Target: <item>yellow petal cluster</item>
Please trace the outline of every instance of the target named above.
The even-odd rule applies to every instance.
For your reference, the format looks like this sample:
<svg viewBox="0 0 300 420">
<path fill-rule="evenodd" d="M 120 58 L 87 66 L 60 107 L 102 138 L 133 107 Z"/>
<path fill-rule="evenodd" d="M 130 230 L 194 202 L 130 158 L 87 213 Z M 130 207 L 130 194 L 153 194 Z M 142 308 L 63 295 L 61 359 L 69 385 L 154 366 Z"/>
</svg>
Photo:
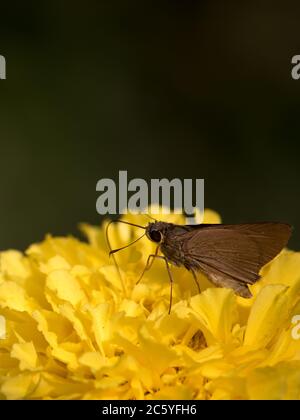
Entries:
<svg viewBox="0 0 300 420">
<path fill-rule="evenodd" d="M 72 237 L 57 237 L 47 236 L 43 242 L 29 247 L 25 254 L 12 250 L 1 252 L 0 257 L 0 332 L 0 399 L 300 399 L 300 334 L 293 334 L 296 328 L 291 319 L 300 313 L 300 253 L 285 250 L 262 270 L 262 279 L 251 288 L 254 297 L 247 300 L 237 296 L 229 289 L 215 287 L 202 275 L 198 275 L 202 293 L 198 293 L 192 277 L 185 269 L 172 267 L 174 280 L 172 312 L 168 315 L 170 287 L 168 276 L 163 261 L 157 260 L 139 284 L 135 284 L 144 268 L 148 255 L 154 251 L 154 245 L 145 237 L 134 245 L 116 255 L 122 279 L 108 254 L 104 224 L 100 228 L 82 224 L 81 229 L 88 239 L 88 244 Z M 139 237 L 143 231 L 123 224 L 112 224 L 110 228 L 110 239 L 113 249 L 122 246 Z M 123 219 L 146 226 L 150 219 L 142 215 L 128 216 Z M 204 222 L 220 223 L 219 215 L 207 209 Z M 183 225 L 185 219 L 179 215 L 168 215 L 167 220 Z"/>
</svg>

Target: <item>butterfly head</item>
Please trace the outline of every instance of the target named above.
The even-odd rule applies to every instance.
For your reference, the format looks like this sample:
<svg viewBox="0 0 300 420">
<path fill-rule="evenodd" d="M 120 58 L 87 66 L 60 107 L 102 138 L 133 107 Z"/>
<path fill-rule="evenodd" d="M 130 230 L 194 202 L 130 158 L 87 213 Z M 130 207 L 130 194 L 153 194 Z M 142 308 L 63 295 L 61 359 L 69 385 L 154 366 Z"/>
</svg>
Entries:
<svg viewBox="0 0 300 420">
<path fill-rule="evenodd" d="M 146 234 L 148 238 L 149 239 L 157 244 L 162 242 L 166 231 L 168 227 L 168 223 L 164 222 L 160 222 L 158 221 L 154 223 L 149 223 L 146 229 Z"/>
</svg>

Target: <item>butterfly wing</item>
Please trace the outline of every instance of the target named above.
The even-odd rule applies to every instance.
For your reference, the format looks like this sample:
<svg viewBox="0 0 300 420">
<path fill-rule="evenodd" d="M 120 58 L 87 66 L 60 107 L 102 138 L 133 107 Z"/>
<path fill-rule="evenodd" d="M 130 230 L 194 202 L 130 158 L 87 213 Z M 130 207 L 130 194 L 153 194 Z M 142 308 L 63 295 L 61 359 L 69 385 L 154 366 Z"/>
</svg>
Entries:
<svg viewBox="0 0 300 420">
<path fill-rule="evenodd" d="M 260 269 L 277 255 L 287 243 L 291 234 L 291 226 L 287 224 L 266 222 L 266 223 L 229 225 L 202 225 L 190 226 L 190 230 L 183 235 L 182 240 L 182 250 L 186 260 L 184 265 L 189 269 L 194 270 L 199 270 L 205 273 L 213 283 L 218 286 L 227 287 L 234 289 L 236 293 L 244 297 L 252 297 L 247 285 L 255 283 L 260 278 L 259 273 Z"/>
</svg>

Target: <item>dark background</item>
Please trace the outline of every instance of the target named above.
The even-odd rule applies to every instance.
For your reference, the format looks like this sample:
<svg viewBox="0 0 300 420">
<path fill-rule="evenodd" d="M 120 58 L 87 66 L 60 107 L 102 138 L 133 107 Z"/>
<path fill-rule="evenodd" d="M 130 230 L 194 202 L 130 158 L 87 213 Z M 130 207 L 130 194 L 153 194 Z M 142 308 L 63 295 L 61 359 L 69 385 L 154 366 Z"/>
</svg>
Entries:
<svg viewBox="0 0 300 420">
<path fill-rule="evenodd" d="M 95 209 L 97 180 L 104 177 L 116 178 L 120 169 L 127 169 L 129 177 L 154 178 L 205 178 L 205 205 L 220 212 L 225 222 L 277 220 L 291 222 L 295 228 L 291 246 L 300 249 L 299 139 L 300 82 L 291 78 L 291 57 L 300 53 L 300 3 L 295 1 L 281 2 L 280 6 L 273 1 L 114 1 L 50 1 L 22 2 L 12 1 L 1 4 L 0 23 L 0 53 L 7 59 L 7 80 L 0 80 L 0 248 L 25 248 L 32 242 L 41 240 L 47 232 L 58 234 L 76 233 L 78 222 L 100 223 Z"/>
</svg>

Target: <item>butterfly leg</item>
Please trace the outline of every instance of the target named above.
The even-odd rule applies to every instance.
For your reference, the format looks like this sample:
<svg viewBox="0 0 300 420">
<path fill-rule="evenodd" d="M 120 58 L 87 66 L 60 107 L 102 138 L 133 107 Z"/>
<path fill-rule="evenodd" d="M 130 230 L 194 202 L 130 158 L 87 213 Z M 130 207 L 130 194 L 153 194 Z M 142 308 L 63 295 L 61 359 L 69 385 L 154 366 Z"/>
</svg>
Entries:
<svg viewBox="0 0 300 420">
<path fill-rule="evenodd" d="M 150 269 L 156 257 L 157 258 L 162 259 L 165 261 L 167 270 L 168 272 L 170 283 L 170 300 L 168 313 L 170 314 L 172 305 L 173 285 L 173 277 L 170 268 L 169 264 L 166 257 L 165 256 L 157 255 L 158 253 L 159 247 L 157 247 L 155 254 L 150 254 L 148 257 L 146 265 L 143 271 L 141 276 L 136 284 L 138 284 L 142 278 L 145 272 Z M 150 262 L 151 258 L 153 260 Z"/>
<path fill-rule="evenodd" d="M 169 264 L 166 257 L 160 257 L 165 260 L 166 265 L 170 281 L 170 298 L 169 309 L 168 314 L 170 314 L 172 305 L 173 286 L 173 279 Z"/>
<path fill-rule="evenodd" d="M 153 255 L 154 258 L 159 258 L 164 260 L 166 264 L 166 267 L 168 272 L 170 283 L 170 298 L 168 314 L 170 314 L 172 305 L 173 286 L 173 278 L 168 261 L 166 257 L 165 256 Z"/>
<path fill-rule="evenodd" d="M 191 269 L 192 274 L 195 282 L 197 286 L 199 294 L 201 293 L 201 289 L 196 275 L 194 271 Z"/>
<path fill-rule="evenodd" d="M 158 255 L 159 245 L 156 249 L 155 254 L 151 254 L 149 255 L 145 266 L 142 273 L 139 278 L 137 282 L 136 281 L 136 285 L 140 282 L 144 275 L 146 271 L 150 270 L 150 268 L 151 268 L 155 258 L 158 257 L 157 253 Z"/>
</svg>

